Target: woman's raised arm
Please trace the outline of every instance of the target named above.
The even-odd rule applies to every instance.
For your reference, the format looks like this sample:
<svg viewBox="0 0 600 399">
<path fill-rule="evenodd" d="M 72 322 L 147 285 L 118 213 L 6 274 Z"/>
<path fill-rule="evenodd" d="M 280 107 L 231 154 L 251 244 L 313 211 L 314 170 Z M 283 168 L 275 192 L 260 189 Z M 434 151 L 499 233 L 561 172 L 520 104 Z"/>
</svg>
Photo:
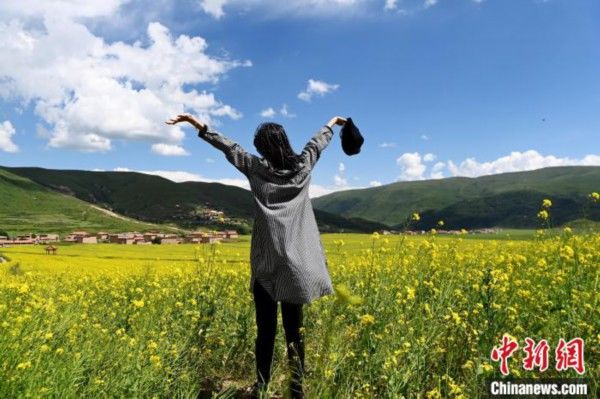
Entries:
<svg viewBox="0 0 600 399">
<path fill-rule="evenodd" d="M 302 156 L 307 160 L 311 168 L 315 165 L 319 158 L 322 151 L 330 142 L 333 136 L 333 126 L 338 125 L 343 125 L 347 121 L 343 118 L 338 116 L 333 118 L 314 135 L 305 146 L 302 152 Z"/>
<path fill-rule="evenodd" d="M 206 141 L 224 153 L 228 161 L 246 176 L 258 161 L 258 157 L 245 151 L 242 146 L 218 132 L 208 128 L 207 124 L 202 124 L 189 114 L 181 114 L 165 123 L 173 125 L 180 122 L 187 122 L 193 125 L 198 131 L 198 136 Z"/>
</svg>

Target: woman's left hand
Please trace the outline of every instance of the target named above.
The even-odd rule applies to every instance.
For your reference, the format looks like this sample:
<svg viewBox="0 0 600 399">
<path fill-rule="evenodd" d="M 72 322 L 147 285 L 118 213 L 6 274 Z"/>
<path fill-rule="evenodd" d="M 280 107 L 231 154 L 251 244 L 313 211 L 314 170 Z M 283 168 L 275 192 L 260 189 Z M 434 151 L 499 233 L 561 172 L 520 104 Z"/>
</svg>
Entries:
<svg viewBox="0 0 600 399">
<path fill-rule="evenodd" d="M 345 118 L 338 116 L 334 117 L 326 124 L 331 128 L 333 128 L 334 125 L 340 125 L 340 126 L 345 124 L 346 120 Z"/>
<path fill-rule="evenodd" d="M 168 124 L 173 125 L 180 122 L 187 122 L 191 124 L 196 128 L 200 130 L 202 130 L 205 126 L 205 125 L 201 123 L 192 116 L 193 115 L 187 114 L 180 114 L 176 117 L 172 118 L 164 123 Z"/>
</svg>

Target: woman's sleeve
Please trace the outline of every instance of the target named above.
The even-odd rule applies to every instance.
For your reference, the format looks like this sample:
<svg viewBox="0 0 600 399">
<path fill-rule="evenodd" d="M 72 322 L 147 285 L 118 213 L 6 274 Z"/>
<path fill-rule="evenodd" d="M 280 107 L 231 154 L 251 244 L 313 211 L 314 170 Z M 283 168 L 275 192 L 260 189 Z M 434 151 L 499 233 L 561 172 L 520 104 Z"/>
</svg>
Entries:
<svg viewBox="0 0 600 399">
<path fill-rule="evenodd" d="M 302 156 L 306 159 L 311 168 L 313 167 L 320 157 L 321 152 L 325 149 L 330 142 L 333 136 L 333 130 L 329 126 L 325 125 L 313 136 L 305 146 L 302 152 Z"/>
<path fill-rule="evenodd" d="M 198 136 L 206 141 L 224 153 L 227 160 L 237 168 L 241 172 L 246 175 L 253 169 L 257 162 L 258 157 L 245 151 L 240 145 L 222 134 L 212 129 L 208 128 L 205 132 L 199 130 Z"/>
</svg>

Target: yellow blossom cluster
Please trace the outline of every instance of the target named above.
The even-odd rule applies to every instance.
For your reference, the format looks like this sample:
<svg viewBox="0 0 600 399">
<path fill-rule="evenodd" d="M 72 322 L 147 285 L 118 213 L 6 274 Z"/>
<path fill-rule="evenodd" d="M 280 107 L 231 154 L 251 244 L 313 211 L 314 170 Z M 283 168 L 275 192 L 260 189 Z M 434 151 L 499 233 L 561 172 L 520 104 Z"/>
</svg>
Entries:
<svg viewBox="0 0 600 399">
<path fill-rule="evenodd" d="M 485 396 L 485 378 L 501 375 L 498 367 L 490 358 L 490 351 L 506 334 L 522 342 L 525 337 L 545 338 L 553 345 L 561 338 L 584 337 L 589 379 L 600 380 L 600 320 L 598 278 L 600 259 L 600 234 L 580 233 L 578 229 L 565 229 L 517 240 L 426 234 L 418 236 L 401 235 L 325 234 L 322 238 L 335 291 L 305 307 L 303 332 L 307 364 L 312 370 L 306 379 L 307 397 L 380 397 L 467 398 Z M 204 386 L 222 387 L 224 378 L 231 385 L 244 386 L 253 383 L 255 326 L 253 297 L 249 289 L 249 239 L 244 237 L 239 244 L 137 248 L 122 246 L 60 246 L 58 256 L 45 256 L 38 246 L 3 249 L 12 260 L 0 270 L 0 362 L 1 375 L 0 392 L 3 397 L 184 397 Z M 277 336 L 273 388 L 283 392 L 287 367 L 284 333 Z M 511 374 L 534 378 L 537 373 L 523 370 L 518 356 L 511 360 Z M 550 368 L 543 377 L 566 376 Z M 541 204 L 547 213 L 552 203 Z M 16 262 L 21 272 L 14 272 Z"/>
</svg>

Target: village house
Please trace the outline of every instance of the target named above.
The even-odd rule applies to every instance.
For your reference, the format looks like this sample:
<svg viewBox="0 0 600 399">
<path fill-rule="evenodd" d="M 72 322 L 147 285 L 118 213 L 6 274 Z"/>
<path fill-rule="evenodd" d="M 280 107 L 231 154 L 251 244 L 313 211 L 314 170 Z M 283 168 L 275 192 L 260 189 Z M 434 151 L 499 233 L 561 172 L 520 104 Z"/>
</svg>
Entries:
<svg viewBox="0 0 600 399">
<path fill-rule="evenodd" d="M 107 242 L 109 237 L 109 234 L 106 232 L 99 232 L 95 234 L 98 241 L 99 242 Z"/>
<path fill-rule="evenodd" d="M 221 240 L 227 237 L 226 233 L 223 231 L 212 231 L 211 234 L 214 237 L 219 238 L 217 239 Z"/>
<path fill-rule="evenodd" d="M 205 243 L 212 244 L 222 240 L 221 239 L 221 238 L 215 236 L 209 235 L 211 236 L 207 235 L 201 238 L 201 243 Z"/>
<path fill-rule="evenodd" d="M 37 235 L 36 239 L 39 244 L 46 244 L 58 242 L 60 241 L 60 238 L 58 234 L 39 234 L 41 235 Z"/>
<path fill-rule="evenodd" d="M 81 242 L 82 239 L 89 236 L 88 232 L 82 231 L 75 231 L 65 237 L 63 241 L 68 242 Z"/>
<path fill-rule="evenodd" d="M 17 239 L 11 241 L 7 241 L 7 244 L 18 245 L 29 245 L 36 244 L 36 243 L 35 239 L 27 238 L 21 238 L 17 237 Z"/>
<path fill-rule="evenodd" d="M 135 242 L 135 237 L 130 233 L 123 233 L 119 234 L 110 234 L 109 237 L 109 242 L 114 244 L 118 244 L 131 245 Z"/>
<path fill-rule="evenodd" d="M 202 238 L 208 235 L 206 232 L 202 231 L 196 231 L 198 232 L 193 232 L 188 235 L 184 238 L 184 242 L 189 243 L 200 243 L 202 242 Z"/>
<path fill-rule="evenodd" d="M 217 220 L 220 218 L 224 217 L 224 212 L 211 209 L 205 209 L 201 211 L 200 216 L 202 219 L 209 220 Z"/>
<path fill-rule="evenodd" d="M 164 237 L 165 235 L 166 234 L 155 231 L 152 231 L 150 232 L 144 233 L 143 236 L 144 240 L 148 242 L 152 242 L 158 239 L 160 239 Z"/>
<path fill-rule="evenodd" d="M 30 234 L 22 235 L 20 235 L 16 236 L 15 240 L 22 241 L 30 240 L 34 240 L 35 239 L 35 235 L 31 233 Z"/>
<path fill-rule="evenodd" d="M 235 230 L 227 230 L 224 232 L 227 239 L 235 239 L 239 237 L 238 232 Z"/>
<path fill-rule="evenodd" d="M 177 236 L 175 235 L 166 235 L 161 239 L 160 243 L 163 244 L 171 245 L 176 244 L 180 244 L 182 240 Z"/>
<path fill-rule="evenodd" d="M 77 243 L 86 244 L 96 244 L 99 242 L 98 241 L 96 236 L 82 236 L 80 235 L 75 237 Z"/>
</svg>

